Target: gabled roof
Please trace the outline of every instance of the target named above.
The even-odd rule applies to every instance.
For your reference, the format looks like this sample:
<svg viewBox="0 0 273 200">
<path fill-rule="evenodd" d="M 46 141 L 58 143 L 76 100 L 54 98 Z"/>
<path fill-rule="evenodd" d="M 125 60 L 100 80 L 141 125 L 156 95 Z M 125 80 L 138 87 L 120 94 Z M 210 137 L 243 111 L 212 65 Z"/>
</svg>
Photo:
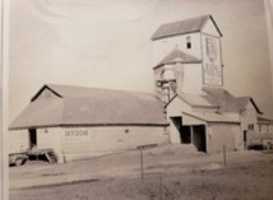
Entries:
<svg viewBox="0 0 273 200">
<path fill-rule="evenodd" d="M 162 102 L 153 94 L 137 92 L 133 92 L 118 90 L 101 89 L 71 86 L 47 84 L 33 97 L 30 103 L 25 109 L 15 120 L 10 126 L 10 129 L 16 129 L 34 127 L 61 126 L 70 125 L 85 125 L 89 126 L 100 125 L 161 125 L 167 125 L 164 113 L 164 108 Z M 49 99 L 37 98 L 42 91 L 49 88 L 58 98 Z"/>
<path fill-rule="evenodd" d="M 56 86 L 57 88 L 57 85 L 51 84 L 46 84 L 48 85 L 44 85 L 31 99 L 31 102 L 35 101 L 40 95 L 43 91 L 47 89 L 48 90 L 52 92 L 52 93 L 58 97 L 63 98 L 63 97 L 60 93 L 56 92 L 58 90 L 52 89 Z"/>
<path fill-rule="evenodd" d="M 253 98 L 249 97 L 236 97 L 230 93 L 226 90 L 222 88 L 203 88 L 203 90 L 208 94 L 204 96 L 211 104 L 220 106 L 219 107 L 219 111 L 222 112 L 241 112 L 245 110 L 248 103 L 251 102 L 256 110 L 258 112 L 256 113 L 262 114 L 262 113 L 254 101 Z"/>
<path fill-rule="evenodd" d="M 174 48 L 171 52 L 158 63 L 154 68 L 155 69 L 156 69 L 164 65 L 180 63 L 184 64 L 187 63 L 201 63 L 201 60 L 191 55 L 185 53 L 179 49 L 178 48 Z"/>
<path fill-rule="evenodd" d="M 259 108 L 257 104 L 255 102 L 253 98 L 248 96 L 249 97 L 237 97 L 238 103 L 242 106 L 240 107 L 244 107 L 245 108 L 249 101 L 250 102 L 251 102 L 254 107 L 256 110 L 258 114 L 263 114 L 263 113 Z"/>
<path fill-rule="evenodd" d="M 205 97 L 211 104 L 220 106 L 219 107 L 219 111 L 222 112 L 238 112 L 239 106 L 237 103 L 236 98 L 226 90 L 221 88 L 203 88 L 203 92 L 204 90 L 206 93 L 206 95 L 204 95 L 204 99 Z"/>
<path fill-rule="evenodd" d="M 212 108 L 212 112 L 216 112 L 215 111 L 216 108 L 218 113 L 240 113 L 246 110 L 246 106 L 250 103 L 253 105 L 256 110 L 257 114 L 262 114 L 262 113 L 254 101 L 251 97 L 236 97 L 234 96 L 226 90 L 222 88 L 203 88 L 203 89 L 205 93 L 201 95 L 196 94 L 182 93 L 176 94 L 171 100 L 171 101 L 166 104 L 165 107 L 168 107 L 175 98 L 179 98 L 180 99 L 189 105 L 193 107 L 197 107 Z"/>
<path fill-rule="evenodd" d="M 258 118 L 258 123 L 263 124 L 273 124 L 273 118 L 271 117 L 266 116 L 262 115 L 258 115 L 257 120 Z"/>
<path fill-rule="evenodd" d="M 185 20 L 169 23 L 167 23 L 160 26 L 152 36 L 151 40 L 157 40 L 162 39 L 168 37 L 186 34 L 191 33 L 200 32 L 208 20 L 210 20 L 212 21 L 220 36 L 222 36 L 222 34 L 218 26 L 215 21 L 211 15 L 206 15 L 202 16 L 191 18 Z"/>
<path fill-rule="evenodd" d="M 64 105 L 64 101 L 61 99 L 52 99 L 48 100 L 40 99 L 38 100 L 30 103 L 15 119 L 8 128 L 13 129 L 18 129 L 35 127 L 50 126 L 54 126 L 62 123 L 62 117 Z"/>
</svg>

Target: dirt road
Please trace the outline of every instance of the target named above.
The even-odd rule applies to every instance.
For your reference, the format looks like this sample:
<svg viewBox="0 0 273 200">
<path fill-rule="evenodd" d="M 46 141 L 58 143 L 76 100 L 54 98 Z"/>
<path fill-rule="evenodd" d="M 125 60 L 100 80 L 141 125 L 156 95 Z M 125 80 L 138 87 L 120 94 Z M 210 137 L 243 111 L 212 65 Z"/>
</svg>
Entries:
<svg viewBox="0 0 273 200">
<path fill-rule="evenodd" d="M 140 181 L 138 152 L 130 152 L 88 160 L 67 163 L 60 165 L 29 165 L 19 168 L 11 168 L 10 175 L 11 181 L 10 200 L 81 200 L 102 199 L 121 200 L 125 199 L 148 200 L 152 199 L 169 200 L 188 199 L 192 200 L 203 199 L 214 200 L 218 199 L 243 200 L 273 199 L 273 153 L 266 154 L 259 152 L 244 152 L 230 153 L 228 156 L 228 165 L 224 167 L 222 161 L 222 155 L 186 155 L 184 150 L 176 147 L 166 148 L 160 148 L 145 152 L 144 156 L 145 160 L 145 177 L 144 181 Z M 32 188 L 24 189 L 25 184 L 28 184 Z M 47 180 L 50 185 L 44 184 Z"/>
<path fill-rule="evenodd" d="M 198 200 L 221 200 L 225 199 L 232 200 L 273 200 L 273 158 L 266 161 L 248 162 L 215 170 L 205 171 L 195 171 L 185 174 L 174 173 L 162 174 L 160 179 L 160 174 L 152 174 L 146 175 L 143 182 L 138 178 L 129 178 L 121 177 L 102 180 L 93 180 L 58 186 L 36 188 L 32 189 L 12 190 L 10 196 L 10 200 L 89 200 L 93 199 L 100 200 L 121 200 L 125 199 L 138 200 L 150 200 L 154 199 L 169 200 L 183 199 Z"/>
</svg>

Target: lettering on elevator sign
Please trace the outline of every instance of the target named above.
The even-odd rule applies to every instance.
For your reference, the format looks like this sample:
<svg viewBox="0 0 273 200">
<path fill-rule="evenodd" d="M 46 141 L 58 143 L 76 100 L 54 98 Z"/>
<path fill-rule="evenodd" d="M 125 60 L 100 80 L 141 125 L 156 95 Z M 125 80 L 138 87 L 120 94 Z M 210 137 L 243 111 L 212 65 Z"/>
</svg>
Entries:
<svg viewBox="0 0 273 200">
<path fill-rule="evenodd" d="M 79 137 L 84 136 L 88 136 L 88 130 L 80 129 L 75 129 L 77 130 L 69 129 L 71 130 L 66 130 L 65 132 L 65 136 L 78 136 Z"/>
</svg>

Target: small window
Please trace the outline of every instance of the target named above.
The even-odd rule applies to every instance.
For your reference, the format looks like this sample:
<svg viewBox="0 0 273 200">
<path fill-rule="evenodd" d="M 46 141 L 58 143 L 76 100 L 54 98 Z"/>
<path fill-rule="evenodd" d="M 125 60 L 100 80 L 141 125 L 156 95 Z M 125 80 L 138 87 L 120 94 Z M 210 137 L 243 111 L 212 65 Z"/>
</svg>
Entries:
<svg viewBox="0 0 273 200">
<path fill-rule="evenodd" d="M 249 124 L 248 127 L 249 130 L 254 130 L 254 124 Z"/>
<path fill-rule="evenodd" d="M 191 41 L 191 37 L 189 36 L 187 36 L 186 39 L 187 49 L 191 49 L 192 45 Z"/>
</svg>

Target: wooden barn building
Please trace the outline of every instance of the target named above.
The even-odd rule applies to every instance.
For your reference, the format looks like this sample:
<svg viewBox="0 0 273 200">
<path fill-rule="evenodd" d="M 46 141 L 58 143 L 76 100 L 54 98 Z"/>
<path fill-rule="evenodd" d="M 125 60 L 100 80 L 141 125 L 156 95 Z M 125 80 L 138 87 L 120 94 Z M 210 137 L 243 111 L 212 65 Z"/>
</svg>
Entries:
<svg viewBox="0 0 273 200">
<path fill-rule="evenodd" d="M 272 142 L 273 129 L 272 120 L 265 117 L 251 97 L 236 97 L 224 88 L 223 64 L 221 39 L 223 35 L 212 16 L 208 15 L 161 25 L 152 36 L 154 81 L 155 85 L 155 94 L 78 87 L 49 84 L 44 86 L 35 94 L 30 103 L 25 109 L 14 121 L 9 127 L 17 136 L 21 130 L 28 130 L 23 139 L 25 143 L 22 147 L 53 148 L 59 157 L 60 163 L 64 159 L 69 160 L 133 149 L 140 145 L 149 144 L 164 144 L 179 143 L 194 146 L 197 150 L 209 153 L 220 152 L 224 144 L 228 150 L 244 150 L 256 136 L 263 133 L 269 136 L 267 142 Z"/>
<path fill-rule="evenodd" d="M 29 135 L 29 144 L 26 146 L 41 148 L 53 148 L 60 158 L 64 157 L 68 160 L 120 151 L 127 149 L 133 149 L 140 145 L 147 144 L 161 144 L 167 141 L 168 135 L 166 131 L 167 123 L 164 113 L 164 108 L 162 103 L 156 96 L 152 94 L 111 90 L 88 88 L 70 86 L 54 85 L 48 85 L 44 86 L 31 100 L 31 102 L 26 108 L 11 125 L 12 129 L 29 129 Z"/>
</svg>

